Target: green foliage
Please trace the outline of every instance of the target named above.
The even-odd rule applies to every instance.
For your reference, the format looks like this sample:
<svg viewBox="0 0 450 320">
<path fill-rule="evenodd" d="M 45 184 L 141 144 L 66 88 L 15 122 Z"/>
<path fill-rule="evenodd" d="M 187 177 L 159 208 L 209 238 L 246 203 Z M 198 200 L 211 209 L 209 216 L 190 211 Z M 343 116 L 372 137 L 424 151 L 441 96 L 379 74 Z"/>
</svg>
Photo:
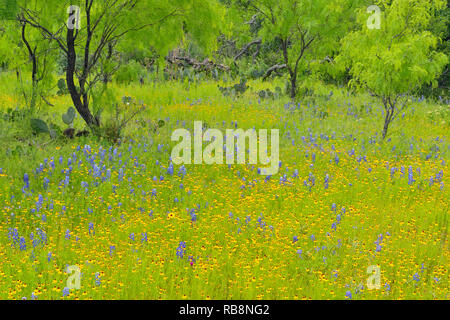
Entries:
<svg viewBox="0 0 450 320">
<path fill-rule="evenodd" d="M 127 64 L 121 66 L 117 72 L 115 78 L 118 83 L 125 84 L 129 84 L 132 82 L 137 81 L 141 78 L 145 77 L 146 73 L 146 71 L 144 67 L 140 64 L 134 60 L 130 60 Z"/>
<path fill-rule="evenodd" d="M 31 127 L 33 134 L 38 135 L 44 133 L 49 134 L 52 139 L 56 139 L 61 136 L 62 132 L 59 126 L 51 122 L 48 125 L 44 120 L 37 118 L 32 118 L 30 121 Z"/>
<path fill-rule="evenodd" d="M 16 122 L 22 121 L 27 117 L 27 113 L 25 109 L 21 108 L 17 108 L 13 109 L 14 108 L 8 108 L 6 112 L 2 112 L 2 117 L 5 121 Z"/>
<path fill-rule="evenodd" d="M 443 53 L 435 50 L 438 41 L 437 37 L 427 30 L 437 10 L 443 8 L 447 1 L 439 0 L 402 0 L 386 1 L 377 1 L 382 10 L 382 22 L 379 29 L 371 29 L 366 22 L 368 18 L 367 12 L 361 10 L 357 21 L 362 25 L 362 29 L 349 33 L 342 41 L 343 49 L 338 61 L 348 68 L 353 78 L 348 84 L 355 88 L 363 88 L 382 100 L 385 110 L 384 117 L 383 138 L 386 137 L 390 123 L 407 107 L 406 102 L 399 103 L 400 98 L 412 93 L 425 84 L 437 86 L 436 79 L 448 61 L 448 57 Z"/>
<path fill-rule="evenodd" d="M 18 7 L 17 0 L 0 0 L 0 20 L 14 20 L 18 11 Z"/>
<path fill-rule="evenodd" d="M 279 99 L 279 98 L 282 94 L 282 90 L 280 87 L 276 87 L 274 92 L 273 93 L 270 89 L 260 90 L 258 93 L 258 97 L 261 99 Z"/>
<path fill-rule="evenodd" d="M 105 120 L 101 128 L 96 128 L 97 132 L 94 132 L 99 136 L 107 140 L 112 143 L 117 143 L 123 136 L 123 130 L 142 112 L 147 108 L 142 101 L 136 101 L 133 97 L 127 96 L 123 96 L 121 102 L 114 104 L 113 109 L 113 113 L 108 116 Z M 164 126 L 164 123 L 157 123 L 157 127 L 159 125 Z"/>
<path fill-rule="evenodd" d="M 434 110 L 433 111 L 429 111 L 427 115 L 429 119 L 445 127 L 449 127 L 450 125 L 450 107 L 447 105 L 443 106 L 440 106 Z"/>
<path fill-rule="evenodd" d="M 247 79 L 243 78 L 242 78 L 239 83 L 229 87 L 224 87 L 218 86 L 219 90 L 221 91 L 224 96 L 238 96 L 244 94 L 249 88 L 249 86 L 247 86 Z"/>
<path fill-rule="evenodd" d="M 68 93 L 68 92 L 65 79 L 62 79 L 62 78 L 58 80 L 57 84 L 58 90 L 57 94 L 60 95 L 64 95 Z"/>
<path fill-rule="evenodd" d="M 69 107 L 66 113 L 62 115 L 62 119 L 65 124 L 69 126 L 72 124 L 74 120 L 76 115 L 76 111 L 73 107 Z"/>
<path fill-rule="evenodd" d="M 441 72 L 443 66 L 448 62 L 445 54 L 435 51 L 438 39 L 430 32 L 426 30 L 436 10 L 444 5 L 445 1 L 436 0 L 432 1 L 422 0 L 395 0 L 391 1 L 377 1 L 378 5 L 382 8 L 382 18 L 381 29 L 368 29 L 366 22 L 369 16 L 363 9 L 358 16 L 358 21 L 362 28 L 347 35 L 342 41 L 343 50 L 338 60 L 346 67 L 350 68 L 353 79 L 350 83 L 351 86 L 369 89 L 373 94 L 382 97 L 389 98 L 393 100 L 400 95 L 408 93 L 425 83 L 431 84 Z"/>
<path fill-rule="evenodd" d="M 50 131 L 48 126 L 46 122 L 40 119 L 34 118 L 30 120 L 31 126 L 33 133 L 38 134 L 45 133 L 49 133 Z"/>
<path fill-rule="evenodd" d="M 284 63 L 287 67 L 291 83 L 291 97 L 296 96 L 297 78 L 305 77 L 312 63 L 336 52 L 338 40 L 350 27 L 354 10 L 359 1 L 341 0 L 309 0 L 300 2 L 293 0 L 256 0 L 254 1 L 243 1 L 250 11 L 263 20 L 259 34 L 265 42 L 278 40 L 280 45 L 278 63 Z"/>
</svg>

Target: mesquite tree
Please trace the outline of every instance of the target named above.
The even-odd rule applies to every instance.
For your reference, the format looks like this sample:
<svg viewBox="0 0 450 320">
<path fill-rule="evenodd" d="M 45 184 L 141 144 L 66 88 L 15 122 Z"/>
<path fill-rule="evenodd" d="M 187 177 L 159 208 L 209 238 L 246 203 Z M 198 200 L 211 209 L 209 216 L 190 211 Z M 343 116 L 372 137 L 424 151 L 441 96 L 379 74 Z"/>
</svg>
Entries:
<svg viewBox="0 0 450 320">
<path fill-rule="evenodd" d="M 200 43 L 207 44 L 212 48 L 211 42 L 220 22 L 220 9 L 214 0 L 193 1 L 189 0 L 176 0 L 168 2 L 164 0 L 86 0 L 72 1 L 50 0 L 43 1 L 39 0 L 29 1 L 20 1 L 23 22 L 40 31 L 43 38 L 50 39 L 56 43 L 66 58 L 66 83 L 75 108 L 90 128 L 100 126 L 99 113 L 94 113 L 90 105 L 93 91 L 96 85 L 104 80 L 104 73 L 101 66 L 103 60 L 119 42 L 124 41 L 132 45 L 143 41 L 163 55 L 173 46 L 178 44 L 186 33 L 198 38 Z M 81 58 L 81 67 L 77 67 L 77 57 Z"/>
<path fill-rule="evenodd" d="M 270 41 L 276 38 L 281 42 L 280 52 L 282 63 L 277 65 L 277 69 L 286 68 L 289 74 L 291 98 L 295 98 L 297 91 L 297 80 L 307 69 L 312 60 L 322 59 L 338 50 L 337 42 L 349 29 L 356 6 L 361 1 L 351 0 L 241 0 L 250 12 L 263 19 L 260 34 L 263 41 Z"/>
<path fill-rule="evenodd" d="M 18 83 L 26 104 L 32 112 L 39 101 L 39 97 L 48 104 L 51 104 L 46 100 L 45 95 L 49 92 L 52 85 L 56 48 L 49 40 L 42 39 L 39 33 L 31 27 L 23 17 L 23 13 L 19 10 L 12 13 L 8 20 L 2 20 L 0 36 L 0 58 L 3 64 L 9 69 L 16 71 Z M 30 78 L 22 76 L 30 74 Z"/>
<path fill-rule="evenodd" d="M 385 138 L 390 124 L 407 106 L 401 99 L 411 93 L 425 83 L 432 84 L 440 74 L 448 59 L 444 53 L 438 52 L 435 49 L 439 39 L 428 30 L 429 25 L 436 11 L 446 5 L 446 1 L 438 0 L 384 0 L 375 2 L 380 10 L 380 23 L 378 28 L 367 22 L 370 14 L 365 10 L 361 10 L 359 17 L 360 29 L 350 33 L 341 41 L 343 49 L 338 60 L 350 69 L 353 79 L 350 84 L 367 90 L 374 96 L 379 98 L 383 103 L 385 115 L 382 137 Z"/>
</svg>

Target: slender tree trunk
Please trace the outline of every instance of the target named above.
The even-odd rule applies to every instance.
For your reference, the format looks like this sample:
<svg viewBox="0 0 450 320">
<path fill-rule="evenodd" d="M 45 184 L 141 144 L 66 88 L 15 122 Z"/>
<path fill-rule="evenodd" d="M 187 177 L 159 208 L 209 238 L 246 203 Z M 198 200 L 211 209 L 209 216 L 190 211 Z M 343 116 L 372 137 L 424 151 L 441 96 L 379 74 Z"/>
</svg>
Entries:
<svg viewBox="0 0 450 320">
<path fill-rule="evenodd" d="M 84 83 L 80 83 L 80 93 L 75 84 L 74 78 L 75 74 L 76 62 L 76 55 L 75 46 L 74 29 L 68 29 L 67 32 L 67 64 L 66 77 L 67 87 L 74 105 L 76 109 L 81 116 L 89 127 L 99 127 L 99 121 L 92 114 L 89 108 L 87 93 L 84 92 Z"/>
<path fill-rule="evenodd" d="M 296 74 L 291 74 L 290 77 L 291 86 L 290 91 L 290 95 L 291 99 L 295 99 L 297 91 L 297 78 Z"/>
<path fill-rule="evenodd" d="M 383 130 L 382 135 L 382 137 L 383 141 L 386 137 L 388 132 L 389 126 L 392 120 L 394 113 L 395 109 L 393 105 L 392 107 L 390 103 L 387 99 L 382 99 L 385 101 L 383 101 L 386 113 Z"/>
<path fill-rule="evenodd" d="M 382 139 L 384 140 L 387 134 L 389 126 L 388 114 L 386 114 L 383 130 L 382 135 Z"/>
<path fill-rule="evenodd" d="M 30 60 L 31 60 L 32 64 L 32 89 L 31 98 L 29 106 L 30 110 L 33 111 L 35 107 L 37 98 L 38 85 L 37 72 L 38 65 L 36 53 L 36 46 L 33 51 L 27 39 L 26 38 L 26 28 L 27 24 L 24 22 L 22 22 L 22 40 L 26 47 L 28 51 Z"/>
<path fill-rule="evenodd" d="M 291 87 L 290 90 L 290 97 L 291 99 L 295 99 L 297 91 L 297 70 L 293 70 L 289 64 L 288 48 L 288 44 L 289 40 L 285 39 L 281 41 L 284 60 L 286 66 L 289 72 L 290 78 Z"/>
</svg>

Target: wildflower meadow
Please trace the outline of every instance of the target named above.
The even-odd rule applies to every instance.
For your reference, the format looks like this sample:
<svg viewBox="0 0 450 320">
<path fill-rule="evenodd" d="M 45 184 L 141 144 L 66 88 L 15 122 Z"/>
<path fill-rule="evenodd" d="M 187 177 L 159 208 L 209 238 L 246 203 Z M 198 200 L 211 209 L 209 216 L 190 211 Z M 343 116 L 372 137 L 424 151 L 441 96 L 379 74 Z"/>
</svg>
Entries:
<svg viewBox="0 0 450 320">
<path fill-rule="evenodd" d="M 447 1 L 290 1 L 129 1 L 19 1 L 7 1 L 0 25 L 0 300 L 445 300 L 449 299 L 450 126 L 446 24 L 449 14 Z"/>
<path fill-rule="evenodd" d="M 161 117 L 167 125 L 151 136 L 144 122 L 138 121 L 129 128 L 130 139 L 111 146 L 101 141 L 83 138 L 60 145 L 54 143 L 23 148 L 9 140 L 1 143 L 9 147 L 1 156 L 1 270 L 0 293 L 2 298 L 77 299 L 415 299 L 448 298 L 448 227 L 449 197 L 447 172 L 449 157 L 448 131 L 439 123 L 426 117 L 427 110 L 436 107 L 424 101 L 411 101 L 411 108 L 399 119 L 396 135 L 384 143 L 379 136 L 377 116 L 383 109 L 363 98 L 347 96 L 344 90 L 323 104 L 262 101 L 250 94 L 235 100 L 222 98 L 212 84 L 206 83 L 186 89 L 177 82 L 169 87 L 157 85 L 146 88 L 134 86 L 116 89 L 140 97 L 149 105 L 143 118 Z M 171 161 L 170 133 L 177 128 L 192 128 L 195 119 L 219 128 L 232 128 L 236 125 L 248 129 L 264 127 L 281 129 L 279 173 L 274 176 L 262 176 L 255 165 L 174 165 Z M 68 266 L 78 266 L 80 274 L 80 288 L 68 289 Z M 379 281 L 369 290 L 367 282 L 371 274 L 366 272 L 370 266 L 379 266 Z"/>
</svg>

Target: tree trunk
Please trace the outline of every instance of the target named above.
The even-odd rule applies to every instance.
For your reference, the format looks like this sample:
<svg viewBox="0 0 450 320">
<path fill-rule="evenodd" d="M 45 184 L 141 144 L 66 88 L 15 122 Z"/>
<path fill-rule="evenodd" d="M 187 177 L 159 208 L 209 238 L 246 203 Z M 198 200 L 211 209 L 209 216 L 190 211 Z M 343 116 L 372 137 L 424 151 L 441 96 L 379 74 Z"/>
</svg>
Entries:
<svg viewBox="0 0 450 320">
<path fill-rule="evenodd" d="M 291 99 L 295 99 L 297 91 L 296 88 L 297 90 L 296 84 L 297 80 L 297 76 L 295 74 L 291 74 L 290 76 L 291 86 L 290 91 L 290 95 Z"/>
<path fill-rule="evenodd" d="M 387 134 L 389 125 L 388 114 L 385 119 L 382 135 L 382 139 L 384 140 Z"/>
<path fill-rule="evenodd" d="M 22 22 L 22 34 L 21 32 L 23 44 L 24 43 L 25 44 L 29 54 L 29 57 L 32 63 L 32 89 L 31 98 L 29 106 L 30 110 L 33 111 L 35 107 L 37 98 L 38 82 L 39 82 L 37 78 L 37 69 L 38 65 L 36 53 L 37 47 L 34 48 L 34 51 L 31 47 L 27 39 L 26 38 L 26 28 L 27 24 L 24 22 Z M 17 73 L 18 79 L 19 77 L 19 73 Z"/>
<path fill-rule="evenodd" d="M 89 127 L 99 127 L 99 121 L 92 114 L 89 109 L 87 93 L 82 93 L 83 97 L 83 102 L 81 99 L 81 95 L 76 86 L 74 80 L 76 64 L 76 55 L 75 46 L 74 29 L 68 29 L 67 32 L 67 64 L 66 77 L 67 87 L 74 105 L 76 109 L 81 116 Z M 83 89 L 83 84 L 80 83 L 80 91 L 84 90 Z"/>
<path fill-rule="evenodd" d="M 389 126 L 392 120 L 392 118 L 394 114 L 395 109 L 391 106 L 390 105 L 386 99 L 382 99 L 385 101 L 383 101 L 386 113 L 383 130 L 382 134 L 382 138 L 383 140 L 386 138 L 388 131 Z"/>
<path fill-rule="evenodd" d="M 297 67 L 294 71 L 289 64 L 288 48 L 288 44 L 289 40 L 285 39 L 281 41 L 282 50 L 285 64 L 289 72 L 291 85 L 290 92 L 290 98 L 295 100 L 296 94 L 297 71 Z"/>
</svg>

